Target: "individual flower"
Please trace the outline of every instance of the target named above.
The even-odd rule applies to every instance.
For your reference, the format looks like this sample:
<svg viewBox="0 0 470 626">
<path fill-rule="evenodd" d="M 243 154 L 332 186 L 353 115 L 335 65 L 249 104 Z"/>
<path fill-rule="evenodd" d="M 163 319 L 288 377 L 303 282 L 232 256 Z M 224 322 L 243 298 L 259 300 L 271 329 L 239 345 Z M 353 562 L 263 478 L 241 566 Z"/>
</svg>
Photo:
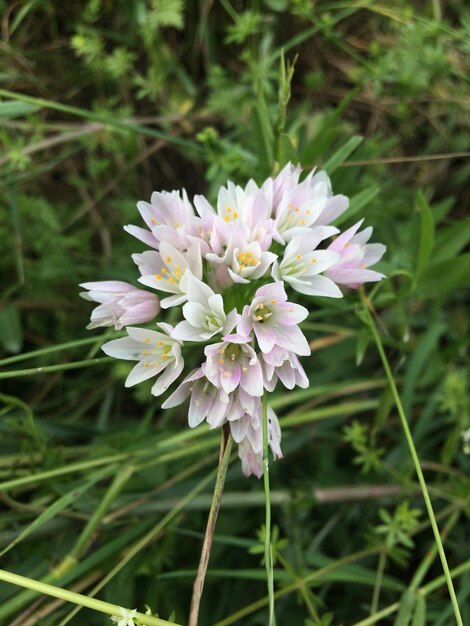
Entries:
<svg viewBox="0 0 470 626">
<path fill-rule="evenodd" d="M 225 313 L 222 294 L 217 294 L 207 285 L 193 276 L 189 276 L 186 291 L 188 301 L 183 307 L 183 314 L 185 321 L 180 322 L 172 332 L 172 336 L 176 339 L 184 341 L 206 341 L 218 333 L 224 334 L 230 332 L 236 324 L 238 317 L 236 310 L 232 310 L 227 317 Z"/>
<path fill-rule="evenodd" d="M 308 388 L 309 384 L 308 378 L 296 354 L 283 349 L 278 346 L 275 346 L 270 352 L 262 354 L 260 358 L 263 366 L 264 378 L 264 387 L 269 391 L 273 391 L 279 379 L 287 389 L 292 389 L 296 386 L 303 388 Z"/>
<path fill-rule="evenodd" d="M 236 334 L 225 337 L 225 341 L 207 346 L 204 350 L 207 360 L 201 367 L 207 379 L 218 388 L 229 394 L 239 386 L 248 394 L 255 397 L 260 397 L 263 393 L 263 375 L 260 362 L 253 348 L 245 341 L 247 339 Z"/>
<path fill-rule="evenodd" d="M 102 350 L 108 355 L 116 358 L 139 361 L 137 365 L 133 368 L 126 379 L 125 386 L 129 387 L 158 375 L 163 372 L 150 390 L 153 395 L 158 396 L 165 392 L 169 386 L 181 373 L 184 366 L 184 362 L 181 352 L 181 343 L 170 336 L 173 328 L 170 324 L 164 323 L 157 324 L 165 332 L 161 332 L 132 327 L 127 328 L 128 337 L 113 340 L 103 345 Z"/>
<path fill-rule="evenodd" d="M 308 317 L 308 311 L 305 307 L 287 301 L 287 295 L 282 281 L 261 286 L 256 292 L 255 296 L 250 305 L 245 305 L 242 315 L 237 326 L 237 331 L 241 336 L 248 337 L 254 332 L 260 348 L 263 353 L 270 352 L 276 345 L 300 355 L 310 355 L 310 348 L 298 324 Z"/>
<path fill-rule="evenodd" d="M 194 217 L 194 210 L 189 201 L 185 189 L 180 196 L 180 191 L 164 192 L 153 192 L 150 203 L 141 201 L 137 203 L 138 209 L 149 230 L 131 225 L 124 226 L 124 230 L 151 247 L 158 249 L 161 242 L 164 241 L 183 251 L 187 246 L 186 228 L 189 220 Z"/>
<path fill-rule="evenodd" d="M 187 300 L 186 290 L 190 276 L 202 279 L 202 261 L 199 247 L 197 243 L 192 244 L 186 252 L 181 252 L 172 245 L 166 242 L 160 242 L 159 252 L 153 251 L 147 251 L 141 254 L 132 255 L 134 262 L 138 265 L 141 275 L 138 281 L 145 285 L 174 295 L 164 298 L 160 303 L 162 308 L 167 308 L 181 304 Z"/>
<path fill-rule="evenodd" d="M 88 291 L 80 293 L 80 297 L 100 304 L 91 313 L 91 321 L 86 329 L 92 329 L 100 327 L 114 326 L 117 331 L 128 325 L 148 322 L 156 316 L 160 309 L 159 299 L 155 294 L 139 289 L 128 283 L 121 281 L 99 281 L 79 284 Z"/>
<path fill-rule="evenodd" d="M 263 473 L 263 447 L 262 416 L 261 401 L 258 401 L 255 413 L 252 415 L 247 415 L 239 420 L 240 424 L 235 425 L 235 421 L 230 423 L 231 431 L 235 441 L 239 443 L 238 453 L 242 464 L 242 470 L 245 476 L 247 477 L 253 474 L 260 478 Z M 268 426 L 268 440 L 269 446 L 275 459 L 283 458 L 280 445 L 281 439 L 281 431 L 277 416 L 269 406 L 267 410 Z M 241 429 L 237 433 L 237 429 Z"/>
<path fill-rule="evenodd" d="M 231 264 L 228 268 L 228 272 L 233 281 L 237 283 L 248 283 L 252 280 L 258 279 L 265 274 L 269 266 L 274 262 L 277 257 L 274 253 L 263 251 L 259 243 L 255 241 L 240 248 L 235 248 L 232 255 Z"/>
<path fill-rule="evenodd" d="M 386 247 L 382 244 L 367 244 L 373 231 L 372 227 L 368 227 L 358 234 L 357 232 L 364 220 L 360 221 L 337 237 L 328 248 L 329 251 L 338 253 L 340 255 L 337 261 L 326 270 L 326 276 L 336 283 L 352 288 L 356 288 L 366 282 L 373 282 L 381 280 L 385 275 L 366 268 L 378 262 L 386 251 Z"/>
<path fill-rule="evenodd" d="M 190 396 L 190 401 L 188 415 L 188 421 L 190 428 L 195 428 L 207 418 L 209 424 L 213 427 L 220 426 L 224 421 L 229 404 L 229 400 L 228 396 L 205 377 L 202 368 L 197 368 L 190 373 L 170 396 L 162 405 L 162 409 L 172 408 L 181 404 Z"/>
<path fill-rule="evenodd" d="M 342 293 L 334 282 L 328 278 L 320 274 L 332 266 L 340 257 L 338 253 L 330 250 L 316 250 L 320 242 L 339 231 L 333 227 L 316 227 L 309 232 L 295 236 L 286 246 L 282 260 L 275 260 L 272 273 L 274 278 L 278 281 L 282 280 L 288 283 L 297 291 L 303 294 L 338 298 L 342 297 Z"/>
<path fill-rule="evenodd" d="M 127 610 L 121 607 L 119 607 L 120 612 L 120 616 L 113 616 L 109 619 L 117 624 L 117 626 L 137 626 L 134 620 L 137 614 L 137 610 L 135 609 L 131 610 Z"/>
</svg>

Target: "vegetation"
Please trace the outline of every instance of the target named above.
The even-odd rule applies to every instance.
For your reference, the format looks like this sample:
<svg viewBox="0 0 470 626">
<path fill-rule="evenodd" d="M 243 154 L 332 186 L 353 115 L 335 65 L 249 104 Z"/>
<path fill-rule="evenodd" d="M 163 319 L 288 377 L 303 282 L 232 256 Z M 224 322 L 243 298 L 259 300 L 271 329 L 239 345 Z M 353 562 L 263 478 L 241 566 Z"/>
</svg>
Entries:
<svg viewBox="0 0 470 626">
<path fill-rule="evenodd" d="M 54 626 L 107 624 L 114 605 L 149 613 L 185 624 L 213 487 L 220 433 L 188 428 L 185 407 L 163 411 L 146 384 L 124 389 L 128 365 L 102 356 L 99 346 L 120 332 L 86 331 L 91 306 L 78 298 L 79 282 L 104 279 L 135 280 L 130 254 L 144 249 L 121 229 L 136 220 L 135 201 L 148 199 L 153 190 L 185 188 L 212 197 L 225 181 L 261 180 L 289 160 L 328 170 L 336 193 L 348 194 L 352 204 L 340 223 L 350 226 L 360 213 L 389 250 L 378 268 L 389 277 L 371 289 L 317 305 L 305 326 L 314 354 L 303 361 L 312 385 L 306 390 L 273 394 L 269 401 L 282 420 L 284 459 L 270 465 L 277 625 L 446 626 L 456 621 L 431 525 L 402 424 L 406 415 L 442 536 L 463 622 L 470 623 L 469 457 L 460 433 L 470 428 L 468 377 L 468 294 L 470 223 L 465 185 L 468 175 L 468 112 L 470 93 L 465 67 L 470 31 L 470 16 L 458 0 L 381 3 L 374 0 L 219 0 L 133 0 L 92 0 L 70 3 L 30 0 L 20 3 L 3 1 L 0 106 L 1 269 L 0 360 L 0 550 L 2 570 L 102 600 L 98 611 L 73 605 L 19 579 L 0 583 L 0 624 Z M 268 607 L 264 566 L 264 495 L 262 481 L 243 478 L 237 462 L 229 468 L 200 614 L 200 625 L 267 624 Z M 392 389 L 397 384 L 403 410 Z"/>
</svg>

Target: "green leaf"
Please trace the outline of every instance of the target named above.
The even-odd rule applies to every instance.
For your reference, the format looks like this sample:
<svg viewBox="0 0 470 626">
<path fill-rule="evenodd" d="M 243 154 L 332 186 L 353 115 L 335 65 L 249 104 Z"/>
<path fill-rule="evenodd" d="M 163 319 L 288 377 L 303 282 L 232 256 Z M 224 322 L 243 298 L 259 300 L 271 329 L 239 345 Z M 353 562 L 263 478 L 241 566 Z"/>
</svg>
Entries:
<svg viewBox="0 0 470 626">
<path fill-rule="evenodd" d="M 258 157 L 263 170 L 268 173 L 270 172 L 274 162 L 273 150 L 274 136 L 273 130 L 265 98 L 262 79 L 258 77 L 256 91 L 256 104 L 253 113 L 253 124 L 255 133 L 257 137 L 257 145 L 259 146 Z"/>
<path fill-rule="evenodd" d="M 289 162 L 296 163 L 298 162 L 298 156 L 297 151 L 290 138 L 286 133 L 281 133 L 279 140 L 279 163 L 280 169 Z"/>
<path fill-rule="evenodd" d="M 23 333 L 20 315 L 17 308 L 11 305 L 9 305 L 0 310 L 0 345 L 9 353 L 17 354 L 21 349 L 23 341 Z"/>
<path fill-rule="evenodd" d="M 336 226 L 341 224 L 355 215 L 373 199 L 379 193 L 380 189 L 379 187 L 374 185 L 363 190 L 357 194 L 352 197 L 350 201 L 350 205 L 346 212 L 344 213 L 334 222 Z"/>
<path fill-rule="evenodd" d="M 407 626 L 409 625 L 416 600 L 416 596 L 413 589 L 407 589 L 403 594 L 400 603 L 398 614 L 396 619 L 393 626 Z"/>
<path fill-rule="evenodd" d="M 470 217 L 465 218 L 446 228 L 439 228 L 436 234 L 435 244 L 433 254 L 433 262 L 439 262 L 455 258 L 464 248 L 470 241 Z"/>
<path fill-rule="evenodd" d="M 316 162 L 321 155 L 325 152 L 339 132 L 339 126 L 337 123 L 342 114 L 358 91 L 358 89 L 354 89 L 343 99 L 333 112 L 329 114 L 318 133 L 310 140 L 302 152 L 300 158 L 302 164 L 312 164 Z"/>
<path fill-rule="evenodd" d="M 343 146 L 341 146 L 325 164 L 323 168 L 329 176 L 340 166 L 341 166 L 363 141 L 363 137 L 355 135 L 348 140 Z"/>
<path fill-rule="evenodd" d="M 415 283 L 417 283 L 428 263 L 434 244 L 434 219 L 430 208 L 424 196 L 420 190 L 416 197 L 416 203 L 421 211 L 421 227 L 420 240 L 415 271 Z"/>
<path fill-rule="evenodd" d="M 453 260 L 448 260 L 433 264 L 428 266 L 424 272 L 417 288 L 418 294 L 422 297 L 438 297 L 461 287 L 469 287 L 470 267 L 470 253 L 466 253 Z"/>
<path fill-rule="evenodd" d="M 416 598 L 416 603 L 414 615 L 413 617 L 412 626 L 425 626 L 426 622 L 426 600 L 424 595 L 420 593 L 417 593 Z"/>
<path fill-rule="evenodd" d="M 22 117 L 26 116 L 39 110 L 41 108 L 35 104 L 18 101 L 6 101 L 0 102 L 0 118 L 7 119 Z"/>
</svg>

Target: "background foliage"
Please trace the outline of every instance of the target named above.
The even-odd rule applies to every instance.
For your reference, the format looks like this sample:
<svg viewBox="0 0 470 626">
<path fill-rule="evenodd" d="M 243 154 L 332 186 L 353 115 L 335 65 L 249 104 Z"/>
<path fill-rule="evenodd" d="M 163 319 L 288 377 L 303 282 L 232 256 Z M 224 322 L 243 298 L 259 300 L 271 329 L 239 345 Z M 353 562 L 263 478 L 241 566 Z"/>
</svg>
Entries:
<svg viewBox="0 0 470 626">
<path fill-rule="evenodd" d="M 134 390 L 123 389 L 128 365 L 99 358 L 99 346 L 114 333 L 84 331 L 91 308 L 78 298 L 79 282 L 112 278 L 134 282 L 137 274 L 128 254 L 142 249 L 121 227 L 137 221 L 136 200 L 149 198 L 152 190 L 186 188 L 189 193 L 213 194 L 228 178 L 243 184 L 250 176 L 259 181 L 271 173 L 273 161 L 323 167 L 331 174 L 335 191 L 352 197 L 351 208 L 339 221 L 346 227 L 362 215 L 389 249 L 380 267 L 389 278 L 368 293 L 399 387 L 444 536 L 449 560 L 465 622 L 470 624 L 470 557 L 468 545 L 469 461 L 462 448 L 461 431 L 470 427 L 468 386 L 468 291 L 470 222 L 465 184 L 468 179 L 468 57 L 470 17 L 460 1 L 409 2 L 274 0 L 264 1 L 102 0 L 68 3 L 32 0 L 2 2 L 0 73 L 1 306 L 0 541 L 3 568 L 87 593 L 108 577 L 99 597 L 129 608 L 149 605 L 163 617 L 185 622 L 210 496 L 210 483 L 181 511 L 173 507 L 215 467 L 219 433 L 187 429 L 185 408 L 162 412 L 144 383 Z M 303 361 L 311 379 L 310 390 L 274 395 L 271 402 L 283 421 L 285 459 L 272 467 L 274 518 L 277 525 L 276 562 L 278 624 L 342 624 L 449 625 L 453 618 L 434 543 L 396 411 L 359 299 L 354 292 L 338 303 L 317 299 L 306 327 L 314 355 Z M 262 485 L 255 479 L 245 480 L 236 462 L 230 470 L 202 607 L 201 624 L 265 624 L 265 595 L 264 569 L 260 566 L 263 511 Z M 19 626 L 65 624 L 72 608 L 68 605 L 0 584 L 0 623 Z M 107 617 L 82 609 L 70 622 L 77 625 L 102 625 Z M 46 372 L 18 370 L 51 366 Z"/>
</svg>

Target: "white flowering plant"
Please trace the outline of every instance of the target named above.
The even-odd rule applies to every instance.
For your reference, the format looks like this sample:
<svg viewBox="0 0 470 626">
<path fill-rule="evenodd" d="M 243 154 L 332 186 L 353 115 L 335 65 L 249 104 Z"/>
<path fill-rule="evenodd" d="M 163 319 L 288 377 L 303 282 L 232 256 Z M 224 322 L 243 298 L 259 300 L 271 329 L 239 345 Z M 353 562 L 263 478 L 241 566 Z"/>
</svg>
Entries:
<svg viewBox="0 0 470 626">
<path fill-rule="evenodd" d="M 386 247 L 379 243 L 368 243 L 372 233 L 371 226 L 359 231 L 363 220 L 341 233 L 332 223 L 349 208 L 347 196 L 333 194 L 330 179 L 324 171 L 311 171 L 302 179 L 302 167 L 288 163 L 279 173 L 258 185 L 251 179 L 244 188 L 230 182 L 219 190 L 215 207 L 199 194 L 191 203 L 185 191 L 154 192 L 149 203 L 140 201 L 137 206 L 146 227 L 127 225 L 124 229 L 151 249 L 131 255 L 140 273 L 139 282 L 152 291 L 143 290 L 122 281 L 84 282 L 82 296 L 99 304 L 93 312 L 89 328 L 113 326 L 117 329 L 126 328 L 128 336 L 105 343 L 102 350 L 112 357 L 137 361 L 126 381 L 127 387 L 156 377 L 150 392 L 159 397 L 184 373 L 184 350 L 199 351 L 199 365 L 184 377 L 161 407 L 166 408 L 177 406 L 189 398 L 188 421 L 192 429 L 205 420 L 211 428 L 227 427 L 236 443 L 244 474 L 260 477 L 263 471 L 262 395 L 274 389 L 279 382 L 287 388 L 308 387 L 309 381 L 299 358 L 310 355 L 309 344 L 300 326 L 308 315 L 308 309 L 292 301 L 296 293 L 312 297 L 342 298 L 342 289 L 354 289 L 366 282 L 379 281 L 384 275 L 369 268 L 379 261 Z M 274 458 L 281 458 L 281 432 L 276 413 L 268 408 L 268 438 Z M 178 308 L 180 321 L 174 325 L 159 320 L 163 309 Z M 147 324 L 145 329 L 134 324 Z"/>
</svg>

